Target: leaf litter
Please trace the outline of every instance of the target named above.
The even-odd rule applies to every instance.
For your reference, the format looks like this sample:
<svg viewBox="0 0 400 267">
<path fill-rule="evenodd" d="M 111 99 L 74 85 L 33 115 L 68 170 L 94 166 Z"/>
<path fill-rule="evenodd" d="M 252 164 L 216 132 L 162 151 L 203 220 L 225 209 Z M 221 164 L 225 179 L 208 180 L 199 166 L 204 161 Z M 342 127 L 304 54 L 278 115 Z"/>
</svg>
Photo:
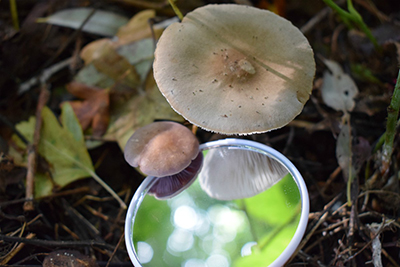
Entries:
<svg viewBox="0 0 400 267">
<path fill-rule="evenodd" d="M 113 33 L 98 33 L 112 38 L 98 39 L 84 29 L 68 48 L 81 56 L 85 64 L 72 79 L 65 69 L 50 75 L 46 82 L 52 85 L 52 98 L 42 112 L 43 126 L 38 149 L 39 155 L 36 176 L 36 194 L 35 209 L 29 213 L 23 213 L 24 184 L 20 178 L 26 170 L 26 144 L 16 137 L 12 129 L 3 122 L 8 121 L 30 141 L 34 133 L 35 117 L 30 117 L 35 101 L 36 85 L 30 85 L 16 98 L 10 90 L 1 97 L 0 148 L 5 142 L 7 149 L 1 157 L 0 172 L 0 240 L 5 234 L 26 245 L 17 250 L 3 245 L 10 243 L 0 241 L 0 246 L 10 253 L 6 263 L 38 264 L 45 260 L 43 254 L 65 247 L 65 240 L 70 241 L 68 249 L 75 248 L 99 262 L 109 261 L 126 264 L 130 262 L 125 250 L 120 246 L 123 230 L 124 212 L 113 199 L 91 179 L 82 179 L 94 174 L 106 178 L 108 172 L 114 173 L 107 182 L 119 181 L 112 185 L 127 203 L 143 177 L 134 171 L 126 173 L 121 151 L 127 139 L 137 128 L 156 120 L 169 120 L 184 121 L 169 106 L 157 88 L 151 70 L 155 41 L 163 31 L 156 22 L 170 16 L 157 1 L 147 1 L 146 5 L 154 3 L 158 10 L 145 10 L 135 1 L 133 12 L 115 1 L 108 3 L 115 14 L 136 15 L 121 28 L 112 22 Z M 342 27 L 335 13 L 321 12 L 325 7 L 321 1 L 307 7 L 283 1 L 275 1 L 271 6 L 278 7 L 298 27 L 318 16 L 330 23 L 310 23 L 307 29 L 307 37 L 320 61 L 312 96 L 302 113 L 290 126 L 273 132 L 253 136 L 254 140 L 268 144 L 284 153 L 293 161 L 305 178 L 311 198 L 309 226 L 298 253 L 293 257 L 290 264 L 300 264 L 306 266 L 362 266 L 369 263 L 385 266 L 399 266 L 397 242 L 398 222 L 398 204 L 400 200 L 398 141 L 398 127 L 395 132 L 385 176 L 382 172 L 382 137 L 386 129 L 387 108 L 394 90 L 398 69 L 398 19 L 393 15 L 398 11 L 385 0 L 375 4 L 375 11 L 361 1 L 355 0 L 353 4 L 381 45 L 382 51 L 378 53 L 365 37 L 354 31 Z M 35 37 L 42 41 L 28 43 L 39 48 L 31 51 L 46 51 L 47 55 L 55 55 L 54 46 L 62 43 L 70 32 L 60 27 L 50 27 L 48 32 L 42 30 L 19 33 L 21 38 Z M 40 68 L 40 64 L 32 59 L 25 69 L 22 60 L 8 60 L 11 70 L 19 70 L 14 76 L 26 80 L 38 75 L 32 71 Z M 223 138 L 219 135 L 197 130 L 196 134 L 202 142 Z M 52 11 L 39 13 L 36 3 L 34 11 L 44 17 L 63 9 L 55 3 L 42 5 Z M 76 240 L 90 240 L 89 229 L 96 229 L 98 243 L 80 243 Z M 23 46 L 9 36 L 1 39 L 7 48 Z M 17 88 L 18 84 L 8 76 L 0 78 L 0 83 Z M 94 149 L 87 149 L 88 141 L 93 139 L 99 142 Z M 22 5 L 18 7 L 28 14 L 31 7 Z M 73 29 L 80 29 L 84 20 L 80 19 Z M 65 211 L 71 209 L 79 216 L 75 217 Z M 59 61 L 72 55 L 65 52 Z M 382 13 L 388 18 L 381 25 Z M 185 5 L 201 2 L 189 0 Z M 45 246 L 50 240 L 55 247 Z M 76 2 L 68 6 L 81 7 Z M 266 1 L 261 1 L 258 6 L 266 5 Z M 57 119 L 62 101 L 61 116 Z M 25 48 L 26 58 L 30 56 Z"/>
</svg>

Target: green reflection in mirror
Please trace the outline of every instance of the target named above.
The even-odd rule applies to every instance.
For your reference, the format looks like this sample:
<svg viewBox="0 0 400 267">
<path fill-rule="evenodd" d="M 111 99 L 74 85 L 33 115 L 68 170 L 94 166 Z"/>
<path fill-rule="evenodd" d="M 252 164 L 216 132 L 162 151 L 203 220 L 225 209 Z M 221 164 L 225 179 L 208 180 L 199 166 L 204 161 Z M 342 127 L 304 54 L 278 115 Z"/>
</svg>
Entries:
<svg viewBox="0 0 400 267">
<path fill-rule="evenodd" d="M 187 267 L 222 267 L 267 266 L 277 258 L 286 247 L 296 231 L 300 215 L 300 195 L 296 183 L 289 174 L 268 190 L 251 198 L 232 201 L 221 201 L 210 198 L 201 188 L 197 180 L 192 186 L 175 197 L 167 201 L 157 200 L 151 196 L 146 196 L 138 211 L 133 230 L 133 239 L 138 256 L 143 266 L 148 267 L 178 266 Z"/>
<path fill-rule="evenodd" d="M 254 266 L 267 266 L 275 260 L 282 252 L 291 240 L 297 228 L 300 217 L 301 208 L 300 195 L 297 185 L 289 173 L 278 183 L 268 190 L 251 198 L 236 201 L 241 209 L 246 211 L 256 243 L 252 248 L 250 255 L 238 258 L 234 262 L 233 266 L 237 267 Z"/>
</svg>

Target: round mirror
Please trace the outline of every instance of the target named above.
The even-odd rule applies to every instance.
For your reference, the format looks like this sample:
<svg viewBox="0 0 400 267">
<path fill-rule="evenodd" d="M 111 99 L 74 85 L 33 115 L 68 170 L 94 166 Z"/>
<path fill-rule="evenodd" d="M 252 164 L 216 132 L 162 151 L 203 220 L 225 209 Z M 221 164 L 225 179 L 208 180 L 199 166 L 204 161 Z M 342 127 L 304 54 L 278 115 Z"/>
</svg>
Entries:
<svg viewBox="0 0 400 267">
<path fill-rule="evenodd" d="M 203 165 L 195 181 L 184 191 L 168 200 L 159 200 L 146 193 L 158 178 L 148 176 L 135 193 L 128 209 L 125 226 L 125 239 L 128 252 L 134 266 L 153 267 L 214 267 L 283 266 L 297 248 L 305 231 L 309 210 L 309 199 L 305 184 L 299 172 L 287 158 L 275 150 L 257 142 L 239 139 L 224 139 L 199 145 L 204 157 Z M 270 183 L 269 188 L 252 196 L 246 196 L 238 198 L 231 197 L 235 189 L 231 189 L 229 183 L 219 187 L 212 184 L 210 189 L 207 184 L 208 180 L 222 180 L 226 175 L 243 177 L 248 179 L 258 176 L 266 176 Z M 271 166 L 277 166 L 275 173 L 279 174 L 279 179 L 270 178 Z M 252 161 L 251 171 L 236 171 Z M 244 188 L 249 186 L 242 184 L 238 188 Z M 215 189 L 220 190 L 215 194 L 211 191 Z M 228 201 L 224 196 L 230 196 Z"/>
</svg>

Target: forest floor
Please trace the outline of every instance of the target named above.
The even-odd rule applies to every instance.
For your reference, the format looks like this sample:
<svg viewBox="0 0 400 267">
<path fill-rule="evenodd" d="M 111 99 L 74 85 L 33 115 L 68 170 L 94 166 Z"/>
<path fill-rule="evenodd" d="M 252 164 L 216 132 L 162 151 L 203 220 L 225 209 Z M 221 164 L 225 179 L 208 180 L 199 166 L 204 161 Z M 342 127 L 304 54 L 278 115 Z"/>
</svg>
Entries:
<svg viewBox="0 0 400 267">
<path fill-rule="evenodd" d="M 109 41 L 107 33 L 94 33 L 76 26 L 70 28 L 36 21 L 66 8 L 87 7 L 110 11 L 129 18 L 144 10 L 154 10 L 156 15 L 152 21 L 156 24 L 175 15 L 164 0 L 104 0 L 18 1 L 13 17 L 11 1 L 0 1 L 0 258 L 0 265 L 25 266 L 40 266 L 54 253 L 80 251 L 81 255 L 58 257 L 59 265 L 46 261 L 44 266 L 71 266 L 71 259 L 80 261 L 81 266 L 132 266 L 124 244 L 124 226 L 126 211 L 96 180 L 87 177 L 99 175 L 127 205 L 144 177 L 125 162 L 121 146 L 133 129 L 156 120 L 181 120 L 158 94 L 149 70 L 132 77 L 124 71 L 132 67 L 128 61 L 115 53 L 115 47 L 104 45 L 99 56 L 95 57 L 87 45 L 105 44 Z M 259 1 L 244 1 L 260 8 L 271 9 L 289 20 L 305 34 L 315 52 L 316 72 L 312 94 L 300 115 L 285 127 L 267 133 L 241 137 L 266 144 L 280 151 L 294 163 L 303 176 L 309 191 L 311 205 L 308 226 L 298 251 L 287 265 L 292 266 L 400 266 L 400 183 L 400 141 L 398 129 L 390 134 L 395 140 L 390 145 L 383 135 L 387 130 L 387 117 L 399 70 L 400 54 L 400 6 L 397 0 L 353 0 L 353 4 L 377 42 L 376 48 L 357 24 L 348 25 L 321 0 L 297 1 L 293 0 Z M 120 39 L 132 42 L 160 35 L 151 31 L 147 20 L 155 15 L 150 12 L 144 20 L 120 35 Z M 80 164 L 65 163 L 64 158 L 58 158 L 44 148 L 42 140 L 50 140 L 72 155 Z M 69 107 L 73 107 L 84 131 L 83 137 L 75 132 L 71 147 L 63 146 L 70 138 Z M 208 3 L 231 3 L 236 1 L 178 0 L 183 14 Z M 328 79 L 341 90 L 350 87 L 341 94 L 325 97 L 323 88 Z M 198 129 L 196 134 L 201 143 L 227 137 Z M 93 63 L 100 72 L 95 73 L 87 66 Z M 346 108 L 337 107 L 337 101 L 346 101 Z M 347 11 L 346 1 L 338 1 L 340 7 Z M 62 127 L 54 120 L 62 113 Z M 118 29 L 120 21 L 112 20 L 112 27 Z M 145 88 L 145 96 L 138 95 L 139 87 Z M 29 201 L 29 195 L 35 191 L 35 201 Z M 50 124 L 59 129 L 52 132 Z M 346 77 L 346 81 L 341 81 L 337 76 Z M 120 103 L 132 103 L 128 108 Z"/>
</svg>

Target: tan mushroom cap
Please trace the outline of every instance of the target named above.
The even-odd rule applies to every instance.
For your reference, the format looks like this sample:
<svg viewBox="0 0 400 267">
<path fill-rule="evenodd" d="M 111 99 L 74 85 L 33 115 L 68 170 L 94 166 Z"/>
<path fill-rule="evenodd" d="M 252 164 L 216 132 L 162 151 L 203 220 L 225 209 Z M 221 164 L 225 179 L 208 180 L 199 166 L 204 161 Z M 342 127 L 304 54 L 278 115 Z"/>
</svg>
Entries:
<svg viewBox="0 0 400 267">
<path fill-rule="evenodd" d="M 163 121 L 164 122 L 155 122 L 138 129 L 129 139 L 125 147 L 124 153 L 125 159 L 132 167 L 139 167 L 142 172 L 147 175 L 158 177 L 173 175 L 185 169 L 199 153 L 199 142 L 192 132 L 187 128 L 179 123 Z"/>
<path fill-rule="evenodd" d="M 315 69 L 313 52 L 305 36 L 287 20 L 271 12 L 251 7 L 231 4 L 203 6 L 186 15 L 181 22 L 170 25 L 161 36 L 155 52 L 154 76 L 160 90 L 174 109 L 192 123 L 207 130 L 228 134 L 248 134 L 264 132 L 284 126 L 300 113 L 311 92 Z"/>
</svg>

